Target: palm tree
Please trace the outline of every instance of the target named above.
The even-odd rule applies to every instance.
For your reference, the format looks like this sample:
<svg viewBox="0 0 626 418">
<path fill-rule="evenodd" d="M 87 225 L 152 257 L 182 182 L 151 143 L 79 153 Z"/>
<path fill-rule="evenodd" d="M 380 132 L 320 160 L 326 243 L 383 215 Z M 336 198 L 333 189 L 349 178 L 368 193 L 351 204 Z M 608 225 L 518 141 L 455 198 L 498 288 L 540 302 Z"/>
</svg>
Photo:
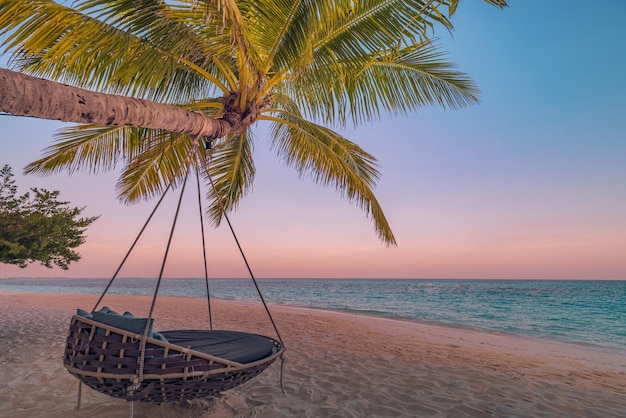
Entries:
<svg viewBox="0 0 626 418">
<path fill-rule="evenodd" d="M 478 91 L 472 80 L 449 63 L 431 36 L 436 24 L 452 30 L 450 19 L 460 0 L 75 0 L 69 5 L 48 0 L 0 0 L 0 29 L 12 68 L 19 71 L 0 70 L 0 111 L 81 123 L 60 133 L 41 159 L 27 165 L 26 172 L 39 173 L 84 169 L 96 172 L 123 163 L 118 192 L 121 199 L 130 201 L 160 193 L 168 183 L 178 181 L 188 165 L 200 166 L 207 181 L 210 177 L 217 187 L 209 193 L 210 213 L 216 224 L 250 189 L 255 172 L 252 154 L 256 121 L 268 123 L 269 141 L 278 156 L 303 175 L 309 174 L 320 184 L 332 185 L 371 216 L 381 241 L 395 245 L 394 235 L 372 190 L 380 174 L 374 157 L 332 129 L 375 120 L 385 113 L 406 114 L 429 104 L 455 109 L 478 102 Z M 195 145 L 201 140 L 213 140 L 210 165 L 203 164 L 207 151 Z M 490 4 L 505 8 L 506 0 L 484 0 Z"/>
</svg>

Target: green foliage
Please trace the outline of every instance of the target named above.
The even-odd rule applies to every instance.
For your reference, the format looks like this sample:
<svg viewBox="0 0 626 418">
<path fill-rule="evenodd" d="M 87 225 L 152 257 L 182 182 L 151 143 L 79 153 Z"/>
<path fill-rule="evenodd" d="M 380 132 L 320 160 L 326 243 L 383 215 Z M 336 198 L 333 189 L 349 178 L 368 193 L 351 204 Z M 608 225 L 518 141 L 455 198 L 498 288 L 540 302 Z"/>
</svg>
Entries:
<svg viewBox="0 0 626 418">
<path fill-rule="evenodd" d="M 80 255 L 73 250 L 85 242 L 84 230 L 99 217 L 79 217 L 84 208 L 69 207 L 68 202 L 58 201 L 59 192 L 35 188 L 20 196 L 17 195 L 17 189 L 10 166 L 6 165 L 0 171 L 0 263 L 17 265 L 23 268 L 36 261 L 49 268 L 55 265 L 63 269 L 68 269 L 70 263 L 80 259 Z"/>
<path fill-rule="evenodd" d="M 217 191 L 209 191 L 210 217 L 219 224 L 225 210 L 232 210 L 251 188 L 256 170 L 252 157 L 255 121 L 268 121 L 273 136 L 266 139 L 281 160 L 324 185 L 330 185 L 372 217 L 379 238 L 387 244 L 395 244 L 393 233 L 373 192 L 379 175 L 375 158 L 330 128 L 358 125 L 379 119 L 383 114 L 406 115 L 428 105 L 456 109 L 479 102 L 479 91 L 472 79 L 449 62 L 434 40 L 435 28 L 452 31 L 452 18 L 461 0 L 78 0 L 71 2 L 6 0 L 0 1 L 0 36 L 15 68 L 28 73 L 88 89 L 169 103 L 229 121 L 233 130 L 214 141 L 211 165 L 204 164 L 207 153 L 190 145 L 196 138 L 138 127 L 111 127 L 77 126 L 59 134 L 42 158 L 28 165 L 27 172 L 40 173 L 81 169 L 96 171 L 124 164 L 117 190 L 122 200 L 130 201 L 159 194 L 171 181 L 178 181 L 192 164 L 203 170 L 203 177 L 215 179 Z M 507 0 L 483 0 L 489 5 L 506 8 Z"/>
</svg>

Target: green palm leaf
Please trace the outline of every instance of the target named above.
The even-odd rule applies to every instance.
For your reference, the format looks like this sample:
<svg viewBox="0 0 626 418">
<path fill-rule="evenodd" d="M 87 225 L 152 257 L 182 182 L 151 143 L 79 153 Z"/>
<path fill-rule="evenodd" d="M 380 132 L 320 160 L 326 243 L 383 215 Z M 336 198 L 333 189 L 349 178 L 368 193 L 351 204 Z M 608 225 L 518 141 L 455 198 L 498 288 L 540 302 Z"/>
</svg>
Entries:
<svg viewBox="0 0 626 418">
<path fill-rule="evenodd" d="M 363 150 L 357 145 L 329 129 L 306 120 L 300 116 L 294 106 L 287 106 L 289 111 L 275 111 L 273 116 L 264 116 L 267 120 L 271 120 L 272 145 L 278 155 L 283 158 L 286 164 L 294 168 L 302 175 L 309 175 L 319 184 L 333 186 L 345 197 L 354 202 L 373 218 L 378 235 L 387 244 L 395 245 L 395 239 L 380 205 L 374 195 L 373 188 L 379 176 L 375 158 Z"/>
<path fill-rule="evenodd" d="M 111 170 L 119 161 L 133 156 L 138 150 L 146 130 L 138 128 L 111 126 L 105 127 L 90 125 L 81 125 L 67 129 L 56 134 L 54 143 L 45 149 L 43 157 L 27 165 L 25 169 L 25 173 L 38 174 L 46 174 L 55 173 L 65 170 L 71 173 L 81 170 L 85 170 L 94 173 Z"/>
<path fill-rule="evenodd" d="M 125 94 L 162 101 L 181 102 L 205 97 L 216 93 L 216 80 L 221 77 L 213 65 L 206 64 L 210 57 L 229 50 L 222 48 L 222 52 L 212 50 L 182 23 L 161 18 L 154 7 L 126 12 L 134 17 L 127 24 L 124 20 L 111 23 L 112 18 L 95 7 L 98 2 L 89 2 L 85 5 L 89 14 L 45 0 L 27 2 L 7 0 L 0 12 L 0 27 L 6 27 L 7 38 L 4 43 L 8 50 L 17 50 L 12 62 L 23 70 L 35 75 L 57 79 L 69 84 L 120 94 Z M 131 30 L 140 23 L 151 24 L 156 28 L 144 27 L 144 32 Z M 167 44 L 163 45 L 164 32 L 169 33 Z M 19 8 L 7 7 L 12 4 L 20 4 Z M 90 14 L 106 19 L 100 21 Z"/>
<path fill-rule="evenodd" d="M 289 87 L 293 89 L 292 96 L 307 98 L 299 102 L 300 106 L 313 116 L 327 123 L 333 122 L 342 125 L 351 119 L 357 125 L 378 118 L 382 110 L 395 114 L 406 114 L 425 106 L 435 105 L 456 109 L 478 102 L 478 89 L 473 81 L 465 74 L 456 70 L 453 65 L 446 61 L 444 55 L 438 47 L 428 40 L 405 48 L 384 50 L 371 55 L 358 66 L 351 62 L 337 62 L 332 65 L 312 69 L 299 75 Z M 305 88 L 314 94 L 306 95 Z"/>
<path fill-rule="evenodd" d="M 251 132 L 247 130 L 240 134 L 233 133 L 229 135 L 212 149 L 210 162 L 203 171 L 206 182 L 211 185 L 208 196 L 211 202 L 208 211 L 210 217 L 215 224 L 219 225 L 225 211 L 228 212 L 236 208 L 238 203 L 251 189 L 255 173 L 255 168 L 252 156 L 253 150 Z"/>
<path fill-rule="evenodd" d="M 175 185 L 185 177 L 189 168 L 195 164 L 195 158 L 192 147 L 192 142 L 188 136 L 164 131 L 155 131 L 154 136 L 154 141 L 147 146 L 136 156 L 127 163 L 116 185 L 119 199 L 126 202 L 130 202 L 162 194 L 171 182 Z"/>
<path fill-rule="evenodd" d="M 421 0 L 362 0 L 358 1 L 343 0 L 341 8 L 337 8 L 335 13 L 325 13 L 325 19 L 317 27 L 313 47 L 315 59 L 320 65 L 338 61 L 358 63 L 372 53 L 394 46 L 401 46 L 408 44 L 413 44 L 428 37 L 428 29 L 433 27 L 434 23 L 439 23 L 447 27 L 451 27 L 451 23 L 438 9 L 447 3 L 443 1 Z"/>
<path fill-rule="evenodd" d="M 352 118 L 358 121 L 370 121 L 374 116 L 378 116 L 381 109 L 394 114 L 406 114 L 419 108 L 430 105 L 437 105 L 444 108 L 461 108 L 478 102 L 478 88 L 466 74 L 456 71 L 452 65 L 443 59 L 442 52 L 428 41 L 396 51 L 386 51 L 365 64 L 357 73 L 350 76 L 344 81 L 350 106 Z"/>
<path fill-rule="evenodd" d="M 152 130 L 134 127 L 104 127 L 88 125 L 81 125 L 62 131 L 56 135 L 56 142 L 45 150 L 43 157 L 27 165 L 25 172 L 33 174 L 47 174 L 65 170 L 71 173 L 82 170 L 94 173 L 111 170 L 119 163 L 123 163 L 124 167 L 117 185 L 119 199 L 128 202 L 160 194 L 170 182 L 179 180 L 186 173 L 179 167 L 185 167 L 189 164 L 191 152 L 189 136 L 158 130 Z"/>
</svg>

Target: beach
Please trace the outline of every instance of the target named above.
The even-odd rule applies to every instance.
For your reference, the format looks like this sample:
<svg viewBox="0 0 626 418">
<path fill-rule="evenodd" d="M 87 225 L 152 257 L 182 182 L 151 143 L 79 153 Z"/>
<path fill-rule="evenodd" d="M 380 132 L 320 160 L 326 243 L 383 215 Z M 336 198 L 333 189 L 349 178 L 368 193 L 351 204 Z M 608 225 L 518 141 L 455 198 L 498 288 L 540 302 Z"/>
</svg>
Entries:
<svg viewBox="0 0 626 418">
<path fill-rule="evenodd" d="M 212 399 L 161 405 L 134 402 L 134 417 L 525 417 L 626 417 L 626 356 L 621 352 L 535 339 L 326 311 L 270 305 L 271 311 L 287 348 L 284 366 L 284 395 L 280 386 L 280 361 L 276 363 L 254 380 Z M 76 294 L 0 293 L 0 417 L 128 417 L 128 403 L 83 387 L 81 409 L 76 411 L 77 381 L 62 366 L 62 356 L 68 324 L 77 308 L 91 310 L 98 295 Z M 159 297 L 155 310 L 155 330 L 208 328 L 207 302 L 203 298 Z M 229 301 L 212 301 L 214 329 L 233 329 L 273 336 L 274 332 L 261 304 Z M 143 296 L 107 295 L 102 304 L 119 311 L 131 310 L 136 316 L 147 315 L 151 298 Z"/>
</svg>

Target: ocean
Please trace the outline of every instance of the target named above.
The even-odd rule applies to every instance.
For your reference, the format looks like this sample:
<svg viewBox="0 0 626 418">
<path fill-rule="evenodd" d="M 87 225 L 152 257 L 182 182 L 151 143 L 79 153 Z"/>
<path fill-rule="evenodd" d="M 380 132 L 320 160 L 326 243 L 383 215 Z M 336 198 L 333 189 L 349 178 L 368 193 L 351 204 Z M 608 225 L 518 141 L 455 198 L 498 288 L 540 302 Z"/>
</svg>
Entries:
<svg viewBox="0 0 626 418">
<path fill-rule="evenodd" d="M 477 330 L 544 339 L 626 352 L 626 281 L 509 280 L 345 279 L 256 279 L 267 303 L 336 311 Z M 101 294 L 109 279 L 20 279 L 0 279 L 0 291 L 47 293 L 78 293 Z M 233 300 L 259 300 L 251 279 L 209 279 L 211 298 Z M 206 297 L 205 279 L 163 279 L 159 294 L 165 296 Z M 117 278 L 109 293 L 153 295 L 156 279 L 127 279 Z"/>
</svg>

